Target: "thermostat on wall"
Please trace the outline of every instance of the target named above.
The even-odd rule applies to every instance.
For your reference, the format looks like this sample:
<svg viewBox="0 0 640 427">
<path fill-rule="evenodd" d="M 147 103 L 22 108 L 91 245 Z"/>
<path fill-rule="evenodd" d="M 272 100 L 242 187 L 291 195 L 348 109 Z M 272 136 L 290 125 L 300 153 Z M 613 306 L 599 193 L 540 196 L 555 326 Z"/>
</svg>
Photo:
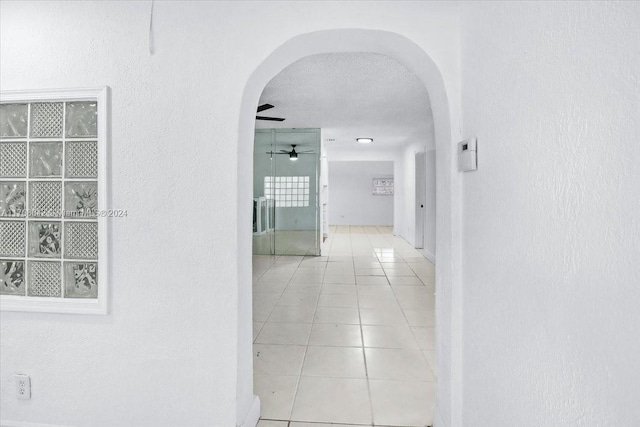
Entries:
<svg viewBox="0 0 640 427">
<path fill-rule="evenodd" d="M 477 138 L 470 138 L 465 140 L 458 143 L 458 170 L 462 172 L 477 170 Z"/>
</svg>

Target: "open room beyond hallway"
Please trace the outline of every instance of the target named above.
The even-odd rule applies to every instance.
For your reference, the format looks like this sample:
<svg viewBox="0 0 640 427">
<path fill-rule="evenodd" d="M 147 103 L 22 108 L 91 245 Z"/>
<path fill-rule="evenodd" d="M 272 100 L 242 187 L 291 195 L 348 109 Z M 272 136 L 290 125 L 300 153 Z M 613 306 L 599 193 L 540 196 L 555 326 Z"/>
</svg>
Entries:
<svg viewBox="0 0 640 427">
<path fill-rule="evenodd" d="M 332 226 L 325 256 L 317 257 L 255 255 L 253 259 L 254 325 L 254 388 L 261 401 L 261 427 L 302 427 L 304 422 L 397 426 L 423 426 L 431 424 L 435 395 L 434 294 L 434 265 L 400 237 L 393 236 L 391 227 Z"/>
</svg>

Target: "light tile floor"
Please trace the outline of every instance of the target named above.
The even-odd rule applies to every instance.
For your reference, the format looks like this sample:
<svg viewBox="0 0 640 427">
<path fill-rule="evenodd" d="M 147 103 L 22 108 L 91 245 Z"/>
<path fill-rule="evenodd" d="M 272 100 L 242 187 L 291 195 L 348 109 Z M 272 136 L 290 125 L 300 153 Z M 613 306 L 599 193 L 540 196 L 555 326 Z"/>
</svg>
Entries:
<svg viewBox="0 0 640 427">
<path fill-rule="evenodd" d="M 255 255 L 254 263 L 254 387 L 261 400 L 262 416 L 259 427 L 321 427 L 333 423 L 345 425 L 422 426 L 431 425 L 435 393 L 434 301 L 434 265 L 402 239 L 392 235 L 389 227 L 333 226 L 326 256 L 318 257 Z"/>
<path fill-rule="evenodd" d="M 264 234 L 253 236 L 253 254 L 270 254 L 274 244 L 275 248 L 275 253 L 279 254 L 294 255 L 317 255 L 317 246 L 316 239 L 318 236 L 316 231 L 302 230 L 281 230 L 273 231 L 273 230 Z"/>
</svg>

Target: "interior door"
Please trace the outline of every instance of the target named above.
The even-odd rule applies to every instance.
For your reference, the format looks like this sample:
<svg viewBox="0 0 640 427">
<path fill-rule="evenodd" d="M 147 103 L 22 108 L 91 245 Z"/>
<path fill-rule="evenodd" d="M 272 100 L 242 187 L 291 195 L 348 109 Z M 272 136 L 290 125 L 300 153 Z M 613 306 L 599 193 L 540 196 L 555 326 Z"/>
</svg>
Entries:
<svg viewBox="0 0 640 427">
<path fill-rule="evenodd" d="M 415 248 L 420 249 L 424 248 L 425 218 L 426 188 L 426 152 L 415 153 L 415 235 Z"/>
</svg>

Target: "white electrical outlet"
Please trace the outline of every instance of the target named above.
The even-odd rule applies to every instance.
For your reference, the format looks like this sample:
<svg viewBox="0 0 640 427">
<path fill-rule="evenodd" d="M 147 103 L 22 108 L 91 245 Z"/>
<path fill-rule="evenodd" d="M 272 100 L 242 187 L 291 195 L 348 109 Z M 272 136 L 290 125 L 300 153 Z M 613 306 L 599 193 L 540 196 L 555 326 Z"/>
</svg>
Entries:
<svg viewBox="0 0 640 427">
<path fill-rule="evenodd" d="M 31 386 L 30 377 L 25 374 L 15 374 L 16 390 L 17 395 L 17 399 L 24 400 L 29 400 L 31 397 Z"/>
</svg>

